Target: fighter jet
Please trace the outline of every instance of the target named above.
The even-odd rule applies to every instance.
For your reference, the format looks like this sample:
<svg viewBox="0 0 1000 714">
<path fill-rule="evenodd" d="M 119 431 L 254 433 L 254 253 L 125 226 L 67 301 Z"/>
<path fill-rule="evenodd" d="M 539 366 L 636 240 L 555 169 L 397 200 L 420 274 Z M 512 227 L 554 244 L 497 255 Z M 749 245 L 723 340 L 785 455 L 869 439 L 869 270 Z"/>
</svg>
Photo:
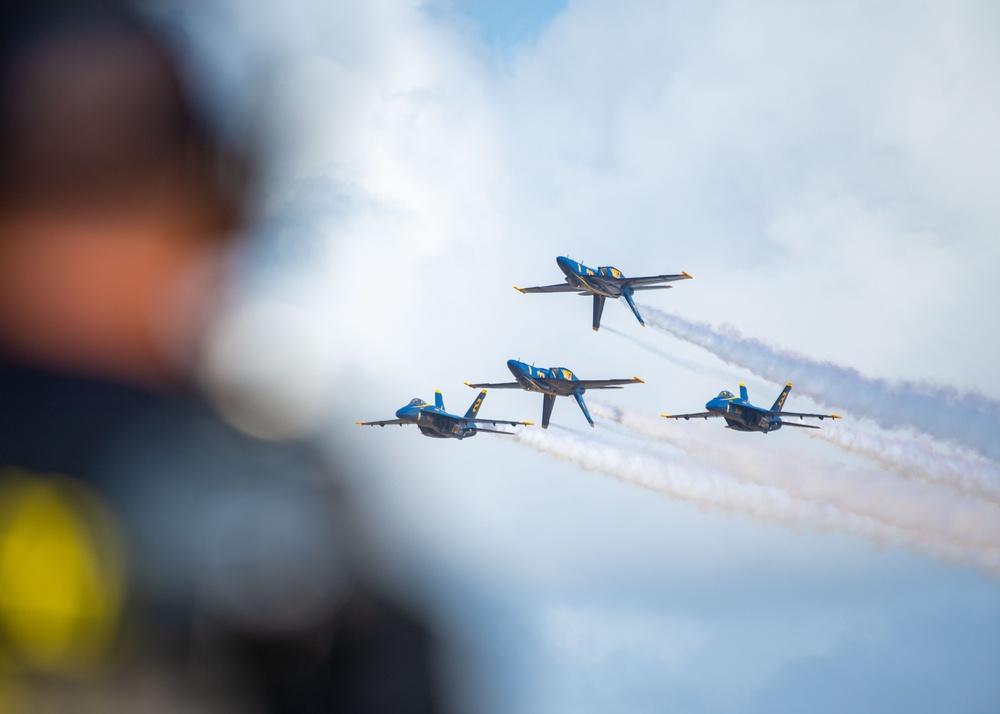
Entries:
<svg viewBox="0 0 1000 714">
<path fill-rule="evenodd" d="M 785 412 L 781 410 L 792 387 L 792 383 L 787 383 L 770 410 L 750 404 L 748 400 L 748 392 L 745 384 L 741 383 L 739 398 L 728 391 L 722 391 L 718 396 L 707 403 L 705 412 L 675 415 L 662 414 L 661 416 L 670 419 L 680 419 L 722 417 L 727 423 L 727 428 L 738 431 L 767 433 L 778 430 L 783 426 L 818 429 L 820 427 L 783 420 L 781 417 L 816 418 L 822 420 L 827 418 L 838 419 L 843 417 L 836 414 L 818 414 Z"/>
<path fill-rule="evenodd" d="M 623 384 L 644 383 L 640 378 L 596 380 L 581 380 L 568 369 L 560 367 L 544 369 L 512 359 L 507 361 L 507 366 L 517 381 L 501 383 L 465 384 L 474 388 L 520 389 L 543 393 L 542 428 L 548 427 L 556 396 L 573 396 L 591 427 L 595 426 L 583 399 L 584 392 L 588 389 L 621 389 Z"/>
<path fill-rule="evenodd" d="M 423 435 L 435 438 L 451 438 L 462 439 L 474 436 L 480 432 L 513 435 L 512 432 L 490 429 L 480 425 L 487 424 L 495 426 L 501 425 L 533 425 L 532 422 L 513 421 L 494 419 L 481 419 L 476 417 L 487 392 L 483 389 L 463 417 L 448 413 L 445 409 L 441 390 L 435 390 L 435 402 L 433 406 L 419 398 L 415 398 L 395 412 L 397 419 L 371 422 L 355 422 L 360 425 L 378 426 L 416 424 Z"/>
<path fill-rule="evenodd" d="M 619 269 L 610 266 L 591 268 L 569 258 L 560 256 L 555 260 L 565 276 L 565 282 L 560 284 L 523 288 L 515 286 L 521 293 L 541 293 L 574 292 L 582 296 L 593 295 L 593 317 L 592 326 L 594 331 L 599 330 L 602 315 L 606 298 L 624 298 L 641 326 L 645 324 L 633 300 L 633 292 L 643 290 L 669 289 L 673 286 L 658 284 L 693 278 L 687 273 L 627 278 Z"/>
</svg>

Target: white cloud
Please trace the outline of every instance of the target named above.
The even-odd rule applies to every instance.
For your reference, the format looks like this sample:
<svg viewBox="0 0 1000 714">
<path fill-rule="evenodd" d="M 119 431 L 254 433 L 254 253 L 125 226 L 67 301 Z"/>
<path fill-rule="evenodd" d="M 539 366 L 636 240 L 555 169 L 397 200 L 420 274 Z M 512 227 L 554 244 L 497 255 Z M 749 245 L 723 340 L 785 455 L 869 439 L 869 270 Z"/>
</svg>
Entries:
<svg viewBox="0 0 1000 714">
<path fill-rule="evenodd" d="M 452 409 L 472 399 L 461 381 L 504 380 L 507 357 L 564 365 L 586 377 L 643 375 L 648 384 L 610 395 L 615 404 L 653 414 L 690 403 L 693 408 L 746 376 L 702 353 L 640 329 L 624 307 L 608 306 L 604 322 L 706 370 L 665 363 L 617 336 L 589 331 L 590 303 L 572 295 L 518 295 L 510 286 L 556 282 L 558 254 L 635 273 L 689 270 L 696 279 L 649 299 L 659 308 L 715 324 L 736 323 L 744 334 L 888 379 L 929 379 L 963 388 L 992 380 L 1000 344 L 987 310 L 1000 299 L 1000 208 L 994 199 L 1000 176 L 1000 69 L 996 10 L 988 3 L 695 4 L 638 0 L 572 2 L 535 39 L 492 65 L 463 22 L 427 12 L 417 0 L 341 4 L 304 0 L 289 5 L 237 9 L 239 43 L 269 68 L 270 149 L 281 158 L 267 210 L 284 246 L 301 246 L 297 272 L 283 282 L 293 302 L 308 303 L 339 342 L 335 363 L 343 385 L 333 436 L 372 456 L 366 479 L 371 517 L 399 528 L 385 537 L 428 573 L 459 568 L 530 606 L 604 588 L 619 599 L 631 587 L 646 602 L 671 594 L 669 579 L 679 573 L 716 608 L 735 607 L 734 589 L 757 588 L 772 600 L 751 615 L 761 623 L 780 610 L 779 650 L 808 618 L 789 610 L 788 581 L 806 589 L 816 619 L 833 609 L 818 590 L 839 588 L 832 574 L 850 572 L 856 599 L 876 586 L 899 589 L 879 600 L 880 608 L 942 575 L 934 563 L 870 551 L 847 539 L 800 536 L 693 511 L 487 440 L 441 444 L 401 429 L 360 430 L 353 420 L 386 418 L 408 398 L 441 388 Z M 683 661 L 686 650 L 643 637 L 641 629 L 695 643 L 701 635 L 699 619 L 664 607 L 641 615 L 610 616 L 590 642 L 601 653 L 632 646 L 658 661 Z M 758 656 L 766 649 L 744 630 L 718 648 L 708 647 L 683 670 L 704 693 L 718 665 Z M 608 614 L 557 605 L 556 639 L 570 652 L 585 645 L 584 624 Z M 774 656 L 771 666 L 724 678 L 714 706 L 739 704 L 785 660 Z M 492 392 L 483 410 L 504 418 L 537 418 L 538 395 Z M 995 585 L 949 569 L 948 580 L 995 597 Z M 557 406 L 556 424 L 583 426 L 574 404 Z M 790 443 L 789 451 L 809 460 L 816 451 Z M 595 432 L 602 438 L 625 440 L 603 424 Z M 712 439 L 751 438 L 719 430 Z"/>
</svg>

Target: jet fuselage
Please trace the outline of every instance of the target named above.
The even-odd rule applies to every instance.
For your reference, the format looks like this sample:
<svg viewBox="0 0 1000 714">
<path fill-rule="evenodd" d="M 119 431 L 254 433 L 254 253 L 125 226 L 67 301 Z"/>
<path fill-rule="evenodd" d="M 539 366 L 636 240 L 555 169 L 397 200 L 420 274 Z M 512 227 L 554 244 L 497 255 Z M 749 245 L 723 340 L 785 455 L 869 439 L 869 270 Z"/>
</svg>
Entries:
<svg viewBox="0 0 1000 714">
<path fill-rule="evenodd" d="M 736 431 L 768 433 L 780 429 L 782 425 L 780 418 L 767 415 L 765 410 L 755 406 L 727 391 L 723 391 L 715 398 L 706 403 L 705 409 L 724 418 L 728 428 Z"/>
<path fill-rule="evenodd" d="M 622 281 L 624 277 L 619 269 L 609 266 L 593 269 L 567 257 L 560 256 L 556 258 L 558 266 L 566 276 L 566 280 L 570 285 L 606 298 L 617 298 L 622 296 Z"/>
<path fill-rule="evenodd" d="M 527 391 L 533 391 L 554 396 L 570 396 L 576 393 L 582 393 L 586 390 L 571 384 L 578 379 L 572 371 L 561 367 L 545 368 L 540 368 L 512 359 L 507 361 L 508 368 L 520 386 Z"/>
<path fill-rule="evenodd" d="M 414 398 L 406 405 L 396 411 L 395 415 L 400 421 L 416 424 L 423 435 L 434 438 L 453 438 L 462 439 L 477 435 L 477 429 L 473 426 L 464 422 L 462 417 L 448 413 L 442 409 L 429 404 L 418 398 Z"/>
</svg>

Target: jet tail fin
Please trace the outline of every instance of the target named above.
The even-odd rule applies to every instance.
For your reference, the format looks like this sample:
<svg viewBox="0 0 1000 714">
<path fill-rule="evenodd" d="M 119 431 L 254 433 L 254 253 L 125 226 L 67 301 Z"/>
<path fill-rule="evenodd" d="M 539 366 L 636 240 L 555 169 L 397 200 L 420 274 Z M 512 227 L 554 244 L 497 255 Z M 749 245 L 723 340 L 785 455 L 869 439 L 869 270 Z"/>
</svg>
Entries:
<svg viewBox="0 0 1000 714">
<path fill-rule="evenodd" d="M 443 396 L 440 390 L 435 390 L 435 407 L 443 410 L 445 409 L 443 400 Z"/>
<path fill-rule="evenodd" d="M 740 393 L 740 398 L 744 401 L 749 401 L 748 396 L 748 391 L 746 386 L 744 383 L 740 383 L 739 387 Z"/>
<path fill-rule="evenodd" d="M 574 392 L 574 396 L 578 404 L 584 415 L 591 427 L 596 425 L 591 417 L 584 401 L 583 394 L 579 392 Z"/>
<path fill-rule="evenodd" d="M 776 412 L 780 412 L 787 397 L 792 387 L 792 383 L 788 382 L 772 406 L 771 411 Z"/>
<path fill-rule="evenodd" d="M 628 305 L 638 321 L 640 325 L 645 326 L 645 324 L 637 308 L 633 299 L 633 290 L 631 287 L 627 287 L 622 290 L 622 295 L 626 300 Z"/>
<path fill-rule="evenodd" d="M 465 414 L 465 418 L 475 418 L 487 393 L 487 390 L 483 389 L 475 399 Z"/>
<path fill-rule="evenodd" d="M 594 331 L 598 331 L 600 327 L 601 319 L 605 303 L 605 296 L 595 294 L 593 297 L 593 314 L 592 327 Z"/>
<path fill-rule="evenodd" d="M 551 415 L 555 400 L 555 396 L 551 394 L 543 394 L 543 405 L 542 422 L 541 424 L 542 428 L 548 428 Z"/>
</svg>

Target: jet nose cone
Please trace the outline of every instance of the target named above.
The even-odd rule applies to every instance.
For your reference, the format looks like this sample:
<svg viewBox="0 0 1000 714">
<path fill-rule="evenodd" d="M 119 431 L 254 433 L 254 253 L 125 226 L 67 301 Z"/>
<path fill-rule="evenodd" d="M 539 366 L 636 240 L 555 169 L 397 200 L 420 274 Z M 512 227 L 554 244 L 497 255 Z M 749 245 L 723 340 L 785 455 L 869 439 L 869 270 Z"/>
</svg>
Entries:
<svg viewBox="0 0 1000 714">
<path fill-rule="evenodd" d="M 524 371 L 523 364 L 516 360 L 510 358 L 507 362 L 508 369 L 515 375 L 522 373 Z"/>
<path fill-rule="evenodd" d="M 563 256 L 556 258 L 558 267 L 567 275 L 569 275 L 575 272 L 577 268 L 577 262 Z"/>
<path fill-rule="evenodd" d="M 575 274 L 582 269 L 579 263 L 566 257 L 561 256 L 557 258 L 557 264 L 560 269 L 567 277 Z"/>
<path fill-rule="evenodd" d="M 402 407 L 395 412 L 395 416 L 398 418 L 403 418 L 408 412 L 409 407 Z"/>
</svg>

